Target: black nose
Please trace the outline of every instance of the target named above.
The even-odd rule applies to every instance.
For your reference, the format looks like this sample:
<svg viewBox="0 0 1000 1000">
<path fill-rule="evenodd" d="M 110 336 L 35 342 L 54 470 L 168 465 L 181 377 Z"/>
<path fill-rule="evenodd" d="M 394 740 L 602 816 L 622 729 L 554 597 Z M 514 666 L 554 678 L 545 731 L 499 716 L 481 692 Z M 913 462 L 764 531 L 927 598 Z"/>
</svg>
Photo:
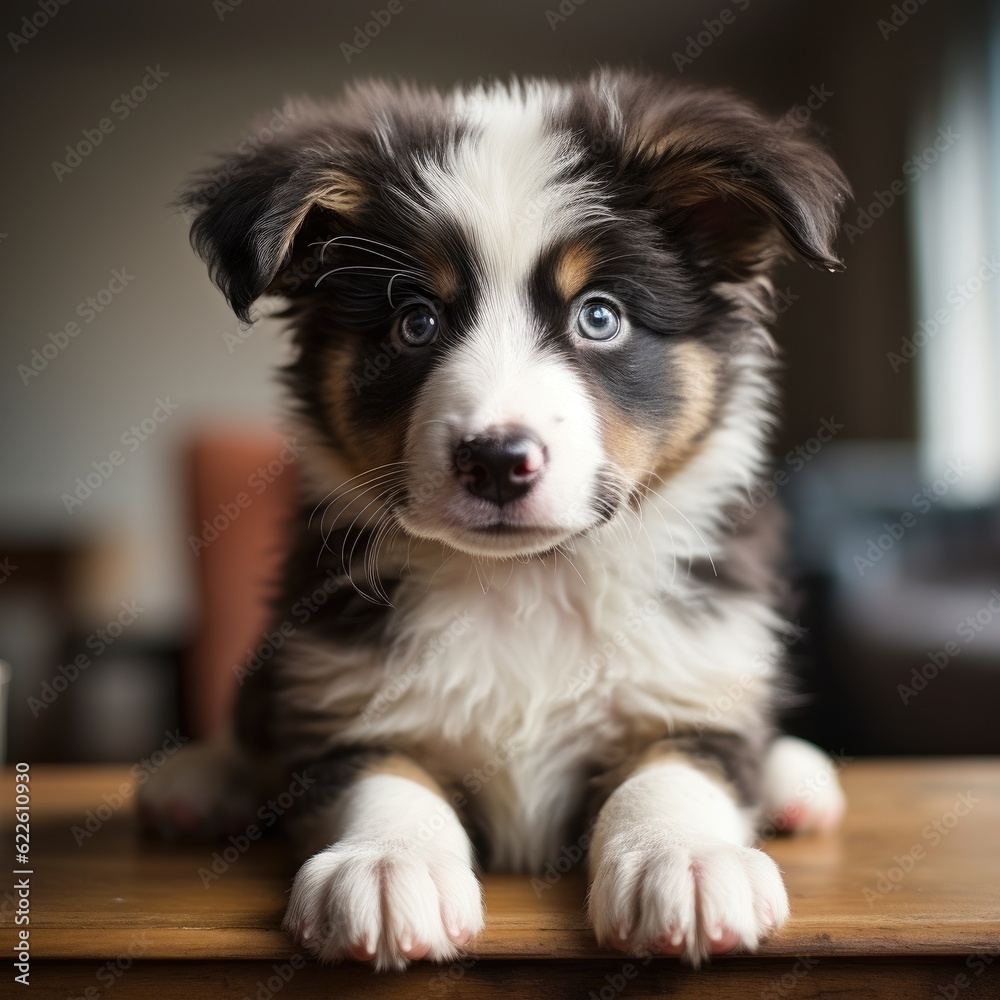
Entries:
<svg viewBox="0 0 1000 1000">
<path fill-rule="evenodd" d="M 526 494 L 541 474 L 545 461 L 543 447 L 534 437 L 522 430 L 505 434 L 471 436 L 460 441 L 454 448 L 455 468 L 460 479 L 471 493 L 501 506 Z"/>
</svg>

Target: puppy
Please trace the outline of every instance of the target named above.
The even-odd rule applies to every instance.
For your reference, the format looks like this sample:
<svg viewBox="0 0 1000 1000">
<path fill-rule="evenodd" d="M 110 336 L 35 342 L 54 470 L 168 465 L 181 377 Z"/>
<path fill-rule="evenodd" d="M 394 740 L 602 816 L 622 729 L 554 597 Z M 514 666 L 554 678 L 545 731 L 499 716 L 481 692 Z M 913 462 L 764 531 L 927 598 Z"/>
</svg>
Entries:
<svg viewBox="0 0 1000 1000">
<path fill-rule="evenodd" d="M 815 747 L 774 734 L 784 646 L 779 519 L 767 508 L 734 531 L 729 517 L 764 470 L 773 417 L 772 269 L 786 256 L 832 271 L 841 267 L 832 246 L 848 184 L 827 153 L 808 136 L 725 92 L 671 87 L 655 79 L 601 71 L 583 83 L 530 80 L 448 93 L 366 84 L 338 105 L 289 107 L 292 123 L 256 152 L 197 179 L 186 195 L 195 247 L 241 320 L 264 294 L 283 297 L 296 353 L 285 373 L 300 438 L 308 441 L 304 491 L 274 619 L 285 643 L 242 671 L 233 741 L 181 753 L 144 788 L 144 809 L 163 825 L 194 814 L 200 822 L 261 803 L 260 779 L 273 771 L 307 790 L 288 814 L 306 860 L 294 880 L 284 926 L 321 960 L 358 959 L 395 969 L 417 959 L 449 960 L 484 927 L 483 901 L 474 868 L 549 874 L 587 853 L 589 915 L 599 944 L 638 953 L 682 954 L 693 962 L 736 947 L 751 949 L 788 919 L 787 895 L 773 860 L 752 846 L 762 816 L 802 830 L 834 826 L 844 805 L 830 762 Z"/>
</svg>

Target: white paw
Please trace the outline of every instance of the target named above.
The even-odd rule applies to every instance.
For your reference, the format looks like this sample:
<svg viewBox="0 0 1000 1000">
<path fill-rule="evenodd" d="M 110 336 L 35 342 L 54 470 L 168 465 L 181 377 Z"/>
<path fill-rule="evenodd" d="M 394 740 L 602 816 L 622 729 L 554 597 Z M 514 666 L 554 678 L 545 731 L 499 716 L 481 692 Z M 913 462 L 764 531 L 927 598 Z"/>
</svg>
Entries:
<svg viewBox="0 0 1000 1000">
<path fill-rule="evenodd" d="M 769 826 L 779 830 L 802 832 L 825 831 L 836 828 L 842 819 L 846 803 L 833 763 L 828 756 L 811 743 L 792 737 L 780 737 L 774 741 L 764 762 L 762 792 L 765 831 Z"/>
<path fill-rule="evenodd" d="M 608 842 L 591 887 L 588 904 L 590 917 L 599 943 L 638 954 L 683 954 L 696 966 L 706 955 L 726 952 L 738 947 L 754 949 L 764 936 L 786 923 L 789 913 L 786 890 L 775 862 L 763 852 L 696 833 L 651 827 L 643 831 L 634 830 Z"/>
<path fill-rule="evenodd" d="M 206 742 L 185 746 L 149 775 L 148 781 L 138 789 L 139 820 L 146 829 L 162 837 L 209 838 L 243 831 L 252 819 L 255 807 L 252 775 L 246 760 L 230 743 Z"/>
<path fill-rule="evenodd" d="M 402 969 L 412 960 L 428 957 L 437 961 L 451 960 L 484 927 L 481 887 L 467 860 L 453 852 L 420 843 L 350 839 L 338 842 L 307 861 L 296 875 L 283 926 L 321 960 L 335 961 L 347 958 L 374 962 L 376 969 Z"/>
</svg>

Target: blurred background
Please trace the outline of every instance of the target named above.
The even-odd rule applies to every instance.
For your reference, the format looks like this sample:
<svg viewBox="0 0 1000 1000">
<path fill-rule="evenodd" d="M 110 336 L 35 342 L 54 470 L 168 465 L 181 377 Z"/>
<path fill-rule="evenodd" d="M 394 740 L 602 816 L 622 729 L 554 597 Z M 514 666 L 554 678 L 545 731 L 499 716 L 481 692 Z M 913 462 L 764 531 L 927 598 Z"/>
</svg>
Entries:
<svg viewBox="0 0 1000 1000">
<path fill-rule="evenodd" d="M 0 189 L 0 429 L 0 657 L 11 664 L 7 760 L 134 760 L 160 744 L 171 727 L 202 736 L 222 726 L 237 664 L 267 639 L 260 599 L 280 545 L 278 521 L 292 489 L 296 443 L 281 434 L 281 397 L 271 374 L 288 349 L 276 320 L 241 329 L 188 247 L 187 222 L 170 205 L 180 181 L 215 151 L 241 144 L 246 156 L 280 130 L 285 96 L 335 97 L 352 80 L 376 76 L 440 85 L 521 74 L 588 74 L 598 63 L 657 71 L 668 79 L 731 86 L 773 111 L 819 127 L 857 194 L 839 242 L 848 270 L 836 276 L 790 265 L 779 275 L 785 418 L 767 491 L 749 498 L 742 519 L 773 501 L 789 505 L 802 605 L 791 656 L 800 680 L 789 728 L 847 755 L 1000 752 L 996 713 L 1000 692 L 1000 280 L 1000 11 L 977 0 L 673 0 L 507 0 L 503 2 L 187 0 L 153 3 L 16 0 L 3 8 L 4 183 Z"/>
</svg>

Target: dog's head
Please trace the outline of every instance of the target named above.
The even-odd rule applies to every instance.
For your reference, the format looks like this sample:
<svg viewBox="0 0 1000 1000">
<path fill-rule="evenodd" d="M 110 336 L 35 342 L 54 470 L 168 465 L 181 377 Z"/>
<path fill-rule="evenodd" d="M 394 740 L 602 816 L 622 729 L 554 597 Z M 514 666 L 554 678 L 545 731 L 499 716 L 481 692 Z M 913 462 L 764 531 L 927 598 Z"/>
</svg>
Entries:
<svg viewBox="0 0 1000 1000">
<path fill-rule="evenodd" d="M 247 321 L 252 304 L 265 292 L 287 298 L 298 352 L 287 379 L 319 447 L 335 460 L 339 518 L 363 524 L 389 517 L 410 534 L 481 556 L 525 555 L 550 549 L 613 518 L 655 479 L 666 481 L 690 461 L 719 422 L 745 367 L 738 364 L 769 316 L 770 268 L 783 255 L 797 255 L 817 267 L 839 268 L 832 246 L 847 183 L 827 154 L 799 131 L 720 91 L 677 90 L 651 79 L 601 73 L 576 86 L 537 82 L 449 94 L 374 86 L 359 89 L 340 106 L 294 108 L 294 123 L 246 157 L 200 179 L 185 198 L 196 213 L 192 238 L 237 314 Z"/>
</svg>

